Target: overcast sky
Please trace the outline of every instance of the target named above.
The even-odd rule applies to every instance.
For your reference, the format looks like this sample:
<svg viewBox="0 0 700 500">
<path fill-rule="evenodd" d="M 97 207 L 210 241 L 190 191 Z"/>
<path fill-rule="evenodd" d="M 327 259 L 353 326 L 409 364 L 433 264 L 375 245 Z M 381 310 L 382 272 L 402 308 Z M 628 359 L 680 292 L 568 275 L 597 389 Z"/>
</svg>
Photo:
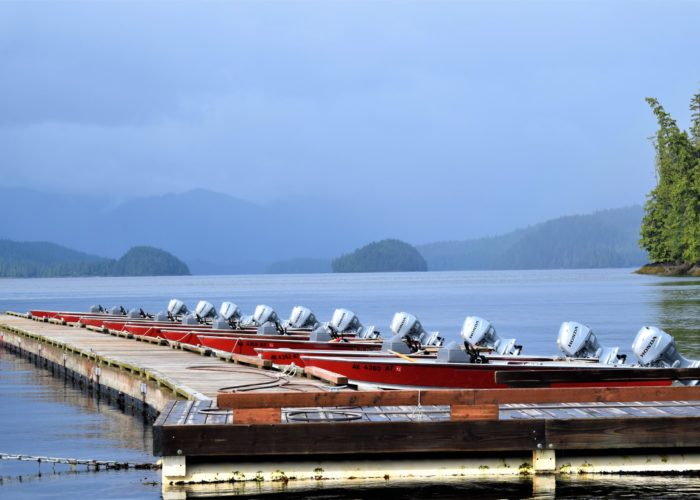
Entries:
<svg viewBox="0 0 700 500">
<path fill-rule="evenodd" d="M 391 217 L 415 219 L 417 225 L 440 227 L 443 235 L 454 225 L 478 235 L 494 233 L 561 215 L 641 203 L 654 182 L 653 149 L 648 139 L 656 129 L 644 96 L 657 96 L 683 127 L 688 125 L 688 101 L 700 88 L 700 2 L 438 2 L 434 1 L 323 2 L 0 2 L 0 171 L 3 184 L 66 192 L 98 192 L 121 198 L 206 187 L 257 202 L 287 198 L 334 198 L 352 203 L 372 203 Z"/>
</svg>

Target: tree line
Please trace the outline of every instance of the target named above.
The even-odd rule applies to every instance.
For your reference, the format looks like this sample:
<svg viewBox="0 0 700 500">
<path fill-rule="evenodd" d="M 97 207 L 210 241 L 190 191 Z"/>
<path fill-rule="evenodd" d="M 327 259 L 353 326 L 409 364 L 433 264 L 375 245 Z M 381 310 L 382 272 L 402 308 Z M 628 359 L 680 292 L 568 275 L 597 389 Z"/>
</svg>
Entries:
<svg viewBox="0 0 700 500">
<path fill-rule="evenodd" d="M 694 264 L 700 262 L 700 92 L 693 96 L 690 104 L 691 116 L 691 125 L 689 131 L 681 130 L 676 122 L 655 98 L 646 98 L 658 122 L 658 130 L 653 140 L 656 154 L 655 163 L 657 186 L 648 194 L 645 206 L 645 214 L 642 222 L 640 244 L 648 253 L 652 261 L 658 263 L 683 263 Z"/>
<path fill-rule="evenodd" d="M 25 243 L 0 240 L 0 277 L 24 278 L 29 277 L 70 277 L 93 276 L 151 276 L 174 275 L 189 275 L 190 271 L 185 263 L 166 251 L 151 247 L 134 247 L 117 260 L 98 257 L 85 254 L 50 243 L 36 242 Z"/>
<path fill-rule="evenodd" d="M 348 254 L 342 255 L 331 262 L 332 271 L 338 273 L 367 272 L 393 272 L 426 271 L 427 267 L 426 261 L 414 247 L 402 241 L 394 239 L 388 239 L 371 243 Z"/>
</svg>

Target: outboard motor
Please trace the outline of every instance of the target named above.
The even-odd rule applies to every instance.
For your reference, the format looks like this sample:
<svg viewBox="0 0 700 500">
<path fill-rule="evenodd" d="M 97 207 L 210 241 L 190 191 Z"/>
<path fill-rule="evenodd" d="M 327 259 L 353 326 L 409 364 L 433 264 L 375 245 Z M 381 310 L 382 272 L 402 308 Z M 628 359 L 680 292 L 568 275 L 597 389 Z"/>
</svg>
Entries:
<svg viewBox="0 0 700 500">
<path fill-rule="evenodd" d="M 424 347 L 431 346 L 441 347 L 445 339 L 441 338 L 438 332 L 427 332 L 423 327 L 420 321 L 414 315 L 403 312 L 397 312 L 394 316 L 391 323 L 390 328 L 395 335 L 383 344 L 382 349 L 390 349 L 396 352 L 401 352 L 396 350 L 398 340 L 403 341 L 408 347 L 411 352 L 416 352 Z"/>
<path fill-rule="evenodd" d="M 89 308 L 89 312 L 92 313 L 98 314 L 102 314 L 107 312 L 105 308 L 101 305 L 93 305 Z"/>
<path fill-rule="evenodd" d="M 126 316 L 128 312 L 127 311 L 123 306 L 114 306 L 110 308 L 109 307 L 108 313 L 111 315 L 115 315 Z"/>
<path fill-rule="evenodd" d="M 239 307 L 235 304 L 231 302 L 222 302 L 221 306 L 220 306 L 218 315 L 212 322 L 212 328 L 217 329 L 238 329 L 241 318 L 241 312 Z"/>
<path fill-rule="evenodd" d="M 347 309 L 341 308 L 337 308 L 334 312 L 330 321 L 319 325 L 310 332 L 310 340 L 315 341 L 328 341 L 334 338 L 340 337 L 344 334 L 354 333 L 357 339 L 374 339 L 381 338 L 380 332 L 373 326 L 366 327 L 361 324 L 355 313 Z"/>
<path fill-rule="evenodd" d="M 681 355 L 677 348 L 675 340 L 671 335 L 656 327 L 645 327 L 640 329 L 632 344 L 632 350 L 638 359 L 641 366 L 650 367 L 673 368 L 695 368 L 700 367 L 700 361 L 696 360 L 690 360 Z M 696 380 L 681 382 L 686 385 L 697 385 L 700 381 Z"/>
<path fill-rule="evenodd" d="M 500 338 L 492 324 L 488 320 L 475 316 L 468 316 L 465 320 L 461 331 L 461 335 L 465 342 L 474 348 L 487 348 L 500 355 L 519 355 L 522 349 L 522 345 L 515 345 L 516 339 L 504 339 Z"/>
<path fill-rule="evenodd" d="M 334 312 L 328 326 L 333 332 L 338 333 L 356 332 L 363 327 L 362 325 L 354 312 L 347 309 L 339 308 L 334 311 Z"/>
<path fill-rule="evenodd" d="M 330 321 L 326 326 L 334 336 L 345 333 L 355 333 L 357 339 L 374 339 L 382 337 L 380 333 L 374 326 L 367 327 L 363 326 L 354 312 L 343 308 L 337 308 L 334 312 Z"/>
<path fill-rule="evenodd" d="M 133 308 L 128 311 L 127 317 L 131 319 L 136 319 L 145 318 L 149 316 L 141 309 Z"/>
<path fill-rule="evenodd" d="M 284 328 L 300 329 L 305 328 L 313 330 L 319 325 L 315 315 L 310 309 L 302 306 L 295 306 L 292 311 L 288 320 L 283 323 Z"/>
<path fill-rule="evenodd" d="M 163 322 L 168 321 L 176 321 L 190 312 L 184 302 L 178 299 L 171 299 L 168 304 L 167 311 L 162 311 L 156 314 L 155 321 Z"/>
<path fill-rule="evenodd" d="M 216 309 L 214 305 L 207 301 L 201 300 L 203 301 L 199 301 L 195 309 L 195 314 L 199 321 L 203 323 L 208 320 L 212 320 L 217 317 Z"/>
<path fill-rule="evenodd" d="M 189 325 L 206 324 L 210 320 L 214 320 L 217 316 L 214 305 L 207 301 L 202 300 L 197 303 L 194 311 L 184 316 L 182 320 L 182 324 Z"/>
<path fill-rule="evenodd" d="M 619 347 L 606 347 L 600 344 L 596 336 L 589 327 L 577 322 L 570 321 L 562 323 L 558 333 L 557 344 L 560 349 L 567 357 L 586 358 L 597 358 L 599 363 L 604 364 L 624 364 L 626 359 L 626 355 L 619 355 Z"/>
<path fill-rule="evenodd" d="M 189 309 L 187 307 L 184 302 L 178 299 L 171 299 L 168 305 L 168 312 L 172 319 L 176 319 L 185 315 L 189 313 Z"/>
<path fill-rule="evenodd" d="M 242 318 L 240 324 L 244 327 L 257 327 L 257 334 L 271 334 L 280 333 L 282 329 L 277 313 L 270 306 L 264 305 L 257 305 L 253 315 Z"/>
</svg>

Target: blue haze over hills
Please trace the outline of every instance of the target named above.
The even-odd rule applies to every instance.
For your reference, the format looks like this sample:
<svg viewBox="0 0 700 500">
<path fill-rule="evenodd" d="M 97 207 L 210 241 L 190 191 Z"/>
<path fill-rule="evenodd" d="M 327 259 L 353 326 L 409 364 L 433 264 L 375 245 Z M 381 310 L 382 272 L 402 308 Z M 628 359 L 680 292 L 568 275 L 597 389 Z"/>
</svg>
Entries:
<svg viewBox="0 0 700 500">
<path fill-rule="evenodd" d="M 392 236 L 393 220 L 372 216 L 372 207 L 353 207 L 352 214 L 345 205 L 330 203 L 269 204 L 258 205 L 223 194 L 204 190 L 135 199 L 117 204 L 88 196 L 82 197 L 22 190 L 0 190 L 0 237 L 17 241 L 49 241 L 90 254 L 116 258 L 133 246 L 147 245 L 165 249 L 185 261 L 194 274 L 215 274 L 277 272 L 308 272 L 329 271 L 331 259 L 373 241 Z M 637 246 L 641 207 L 637 206 L 582 216 L 564 217 L 495 237 L 475 239 L 455 231 L 453 241 L 419 244 L 424 235 L 418 232 L 406 241 L 416 246 L 427 261 L 429 270 L 458 269 L 504 269 L 594 267 L 623 267 L 643 264 L 646 256 Z"/>
</svg>

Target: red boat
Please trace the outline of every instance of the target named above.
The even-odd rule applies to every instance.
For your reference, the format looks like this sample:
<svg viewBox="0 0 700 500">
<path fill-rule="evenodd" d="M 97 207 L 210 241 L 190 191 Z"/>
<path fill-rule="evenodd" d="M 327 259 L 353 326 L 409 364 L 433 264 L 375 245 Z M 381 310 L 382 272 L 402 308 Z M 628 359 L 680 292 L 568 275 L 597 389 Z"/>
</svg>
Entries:
<svg viewBox="0 0 700 500">
<path fill-rule="evenodd" d="M 595 363 L 555 362 L 510 361 L 496 360 L 485 363 L 442 363 L 431 360 L 410 360 L 390 358 L 309 356 L 304 354 L 301 358 L 305 366 L 315 366 L 347 377 L 353 383 L 362 383 L 384 388 L 506 388 L 510 385 L 496 383 L 495 373 L 499 371 L 551 370 L 585 375 L 585 370 L 611 370 L 620 375 L 628 375 L 631 380 L 626 380 L 622 377 L 613 381 L 575 381 L 551 384 L 552 387 L 621 386 L 658 386 L 671 385 L 672 381 L 657 368 L 639 367 L 620 367 L 613 365 L 603 365 Z M 655 372 L 659 374 L 659 379 L 639 380 L 634 374 L 641 372 L 648 374 Z"/>
<path fill-rule="evenodd" d="M 287 337 L 272 337 L 262 338 L 262 336 L 241 337 L 227 336 L 207 336 L 201 335 L 197 337 L 201 345 L 226 352 L 253 356 L 257 355 L 256 348 L 278 349 L 282 348 L 312 350 L 326 350 L 330 349 L 342 351 L 378 351 L 381 347 L 381 342 L 361 341 L 313 341 L 294 339 Z"/>
<path fill-rule="evenodd" d="M 289 365 L 294 364 L 298 366 L 304 367 L 305 363 L 301 356 L 349 357 L 347 356 L 358 357 L 385 358 L 396 359 L 396 356 L 380 350 L 380 345 L 377 349 L 369 350 L 357 350 L 350 352 L 345 348 L 338 349 L 327 346 L 326 350 L 320 350 L 304 348 L 300 349 L 292 349 L 287 347 L 279 348 L 255 348 L 258 357 L 262 359 L 269 360 L 278 365 Z M 425 358 L 430 359 L 434 359 L 435 355 L 421 355 L 420 357 L 416 356 L 416 359 Z M 331 344 L 335 346 L 339 344 Z"/>
</svg>

